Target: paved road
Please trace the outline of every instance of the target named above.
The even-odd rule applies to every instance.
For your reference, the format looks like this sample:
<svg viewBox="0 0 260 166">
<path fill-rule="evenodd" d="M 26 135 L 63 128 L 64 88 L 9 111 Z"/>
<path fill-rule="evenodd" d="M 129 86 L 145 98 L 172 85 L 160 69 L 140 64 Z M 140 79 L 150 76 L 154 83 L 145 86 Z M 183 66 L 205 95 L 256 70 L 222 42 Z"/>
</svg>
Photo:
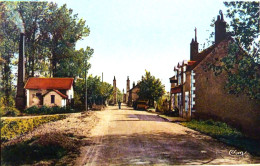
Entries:
<svg viewBox="0 0 260 166">
<path fill-rule="evenodd" d="M 91 132 L 91 139 L 93 143 L 89 146 L 82 148 L 82 155 L 77 159 L 76 165 L 165 165 L 188 164 L 237 164 L 254 163 L 258 162 L 247 153 L 242 157 L 236 157 L 228 155 L 230 150 L 236 150 L 234 148 L 227 146 L 209 137 L 187 128 L 175 123 L 168 122 L 154 114 L 143 111 L 136 111 L 123 105 L 122 110 L 120 110 L 116 107 L 108 107 L 108 110 L 97 112 L 97 116 L 101 119 L 97 125 Z"/>
</svg>

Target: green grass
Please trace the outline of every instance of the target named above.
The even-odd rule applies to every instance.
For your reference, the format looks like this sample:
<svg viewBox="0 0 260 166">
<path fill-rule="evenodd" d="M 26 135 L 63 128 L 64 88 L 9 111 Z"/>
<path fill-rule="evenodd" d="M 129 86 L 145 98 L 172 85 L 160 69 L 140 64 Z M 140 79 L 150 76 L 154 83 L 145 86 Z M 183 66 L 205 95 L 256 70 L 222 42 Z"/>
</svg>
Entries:
<svg viewBox="0 0 260 166">
<path fill-rule="evenodd" d="M 24 134 L 32 130 L 42 124 L 47 123 L 52 121 L 56 121 L 62 119 L 63 119 L 67 116 L 65 115 L 52 115 L 50 116 L 44 116 L 28 118 L 20 118 L 4 119 L 4 120 L 2 119 L 0 124 L 1 128 L 1 141 L 7 141 L 18 136 L 22 134 Z"/>
<path fill-rule="evenodd" d="M 225 123 L 221 122 L 217 122 L 212 120 L 201 121 L 193 120 L 189 122 L 182 122 L 181 124 L 189 128 L 193 129 L 211 136 L 229 145 L 234 146 L 241 149 L 249 152 L 253 155 L 260 156 L 260 144 L 259 140 L 252 139 L 245 136 L 239 131 L 229 126 Z"/>
</svg>

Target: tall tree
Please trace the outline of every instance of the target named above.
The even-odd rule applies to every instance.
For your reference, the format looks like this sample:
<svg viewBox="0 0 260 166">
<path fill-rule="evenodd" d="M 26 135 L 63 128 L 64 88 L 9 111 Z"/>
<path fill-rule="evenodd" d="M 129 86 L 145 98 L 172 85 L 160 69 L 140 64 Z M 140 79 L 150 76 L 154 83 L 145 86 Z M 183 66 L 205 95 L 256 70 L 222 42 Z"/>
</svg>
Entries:
<svg viewBox="0 0 260 166">
<path fill-rule="evenodd" d="M 14 88 L 12 85 L 13 76 L 12 73 L 13 62 L 12 61 L 14 57 L 14 55 L 17 51 L 18 49 L 19 33 L 20 31 L 13 19 L 10 19 L 11 12 L 7 5 L 8 5 L 8 3 L 2 2 L 0 2 L 0 52 L 0 56 L 4 61 L 6 63 L 2 63 L 1 66 L 2 79 L 0 79 L 1 89 L 0 88 L 0 93 L 4 92 L 4 93 L 0 95 L 1 99 L 1 104 L 2 104 L 7 107 L 12 107 L 14 103 Z"/>
<path fill-rule="evenodd" d="M 156 101 L 165 93 L 165 89 L 160 80 L 161 79 L 156 79 L 154 75 L 153 77 L 150 72 L 146 71 L 144 72 L 146 72 L 144 76 L 142 76 L 142 78 L 139 84 L 140 89 L 138 93 L 139 98 L 141 99 L 148 100 L 149 102 L 149 106 L 153 106 L 154 105 L 154 101 Z"/>
<path fill-rule="evenodd" d="M 26 50 L 25 48 L 26 64 L 26 77 L 30 76 L 34 77 L 36 71 L 43 71 L 45 70 L 40 70 L 44 64 L 45 63 L 38 63 L 40 62 L 44 62 L 46 58 L 46 53 L 44 49 L 45 48 L 41 46 L 45 43 L 42 43 L 43 39 L 41 35 L 42 24 L 43 25 L 44 24 L 43 19 L 48 13 L 47 14 L 48 7 L 48 3 L 46 2 L 18 2 L 15 11 L 20 14 L 21 20 L 25 29 L 25 44 Z"/>
<path fill-rule="evenodd" d="M 50 57 L 49 57 L 51 64 L 51 71 L 50 71 L 52 76 L 57 76 L 58 70 L 64 70 L 57 64 L 60 64 L 62 60 L 68 58 L 73 55 L 71 49 L 75 48 L 76 42 L 84 37 L 88 36 L 90 32 L 89 28 L 85 26 L 85 21 L 82 19 L 78 19 L 77 14 L 72 15 L 72 9 L 68 9 L 66 5 L 59 7 L 54 3 L 49 3 L 48 14 L 44 16 L 43 22 L 44 24 L 41 30 L 45 44 L 50 50 Z"/>
</svg>

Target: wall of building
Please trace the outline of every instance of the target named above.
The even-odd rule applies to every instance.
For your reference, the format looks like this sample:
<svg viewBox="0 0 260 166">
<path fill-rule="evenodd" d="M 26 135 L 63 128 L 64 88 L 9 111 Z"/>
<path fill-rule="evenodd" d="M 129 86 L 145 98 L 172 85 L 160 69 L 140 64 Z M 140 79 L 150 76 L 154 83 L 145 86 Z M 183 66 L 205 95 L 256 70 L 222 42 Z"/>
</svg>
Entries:
<svg viewBox="0 0 260 166">
<path fill-rule="evenodd" d="M 26 90 L 27 100 L 27 107 L 36 106 L 40 105 L 41 104 L 39 99 L 36 97 L 36 93 L 41 93 L 42 95 L 46 93 L 48 91 L 46 90 L 35 90 L 29 89 L 31 90 Z"/>
<path fill-rule="evenodd" d="M 228 45 L 228 41 L 223 41 L 194 69 L 195 73 L 195 88 L 196 86 L 195 93 L 195 118 L 206 119 L 210 118 L 223 121 L 240 129 L 245 133 L 249 135 L 254 137 L 259 136 L 260 128 L 260 102 L 256 100 L 251 100 L 248 96 L 244 95 L 235 96 L 227 93 L 228 92 L 224 88 L 227 79 L 227 75 L 224 71 L 221 75 L 217 76 L 211 71 L 204 71 L 204 68 L 207 62 L 214 62 L 219 63 L 218 60 L 227 55 Z"/>
<path fill-rule="evenodd" d="M 73 87 L 72 85 L 70 89 L 66 91 L 66 95 L 68 96 L 68 99 L 73 99 L 74 97 L 74 92 Z"/>
<path fill-rule="evenodd" d="M 62 104 L 62 97 L 60 95 L 53 91 L 50 92 L 44 96 L 43 100 L 43 104 L 46 106 L 50 106 L 48 107 L 55 106 L 60 106 L 61 108 Z M 51 95 L 55 95 L 55 103 L 51 103 Z"/>
</svg>

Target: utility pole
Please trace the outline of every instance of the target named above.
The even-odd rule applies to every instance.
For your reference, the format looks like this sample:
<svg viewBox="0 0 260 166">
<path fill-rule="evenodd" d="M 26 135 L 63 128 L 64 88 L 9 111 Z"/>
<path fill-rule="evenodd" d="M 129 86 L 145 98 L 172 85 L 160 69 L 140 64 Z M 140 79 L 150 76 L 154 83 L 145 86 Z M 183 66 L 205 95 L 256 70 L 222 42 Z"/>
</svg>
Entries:
<svg viewBox="0 0 260 166">
<path fill-rule="evenodd" d="M 88 111 L 88 107 L 87 98 L 87 61 L 86 59 L 86 63 L 85 66 L 86 64 L 85 73 L 85 84 L 86 88 L 85 97 L 85 103 L 86 111 Z"/>
</svg>

